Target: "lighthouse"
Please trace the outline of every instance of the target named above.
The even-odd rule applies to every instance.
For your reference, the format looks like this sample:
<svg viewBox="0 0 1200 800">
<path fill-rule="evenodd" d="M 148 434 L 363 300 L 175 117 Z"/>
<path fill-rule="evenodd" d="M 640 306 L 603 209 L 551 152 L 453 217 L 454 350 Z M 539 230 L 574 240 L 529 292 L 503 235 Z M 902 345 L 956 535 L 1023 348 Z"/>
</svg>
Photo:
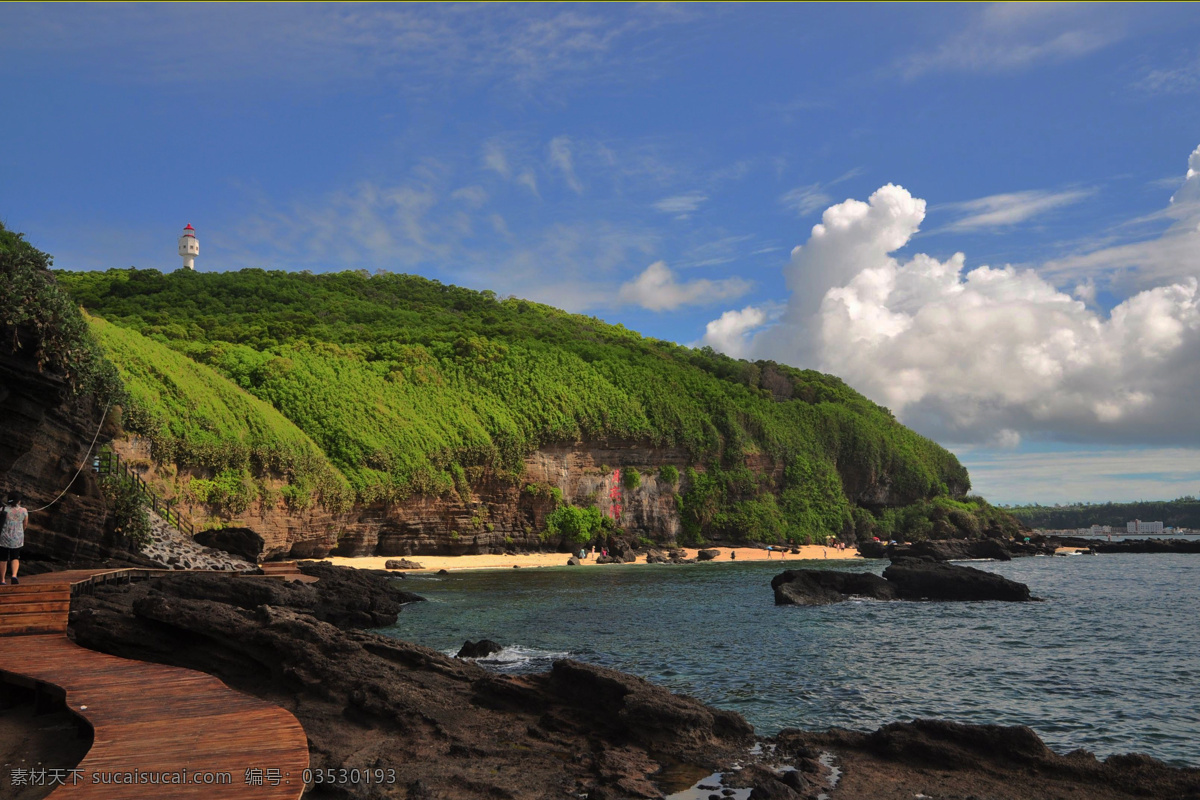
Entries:
<svg viewBox="0 0 1200 800">
<path fill-rule="evenodd" d="M 178 254 L 183 258 L 183 267 L 190 270 L 194 270 L 194 262 L 195 258 L 199 253 L 199 246 L 193 227 L 188 223 L 178 241 Z"/>
</svg>

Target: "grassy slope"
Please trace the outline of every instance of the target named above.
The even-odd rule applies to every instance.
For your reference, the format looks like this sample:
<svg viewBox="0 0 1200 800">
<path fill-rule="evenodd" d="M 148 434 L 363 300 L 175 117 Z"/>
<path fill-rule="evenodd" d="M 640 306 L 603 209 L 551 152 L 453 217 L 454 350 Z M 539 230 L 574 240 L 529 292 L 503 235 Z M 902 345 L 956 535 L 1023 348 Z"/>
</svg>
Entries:
<svg viewBox="0 0 1200 800">
<path fill-rule="evenodd" d="M 223 481 L 240 481 L 265 474 L 279 475 L 304 496 L 318 491 L 332 499 L 344 495 L 344 482 L 316 444 L 299 428 L 269 404 L 249 394 L 218 373 L 157 342 L 93 316 L 87 318 L 94 336 L 108 357 L 116 364 L 126 392 L 125 426 L 151 437 L 159 460 L 209 468 Z"/>
<path fill-rule="evenodd" d="M 967 490 L 969 479 L 953 455 L 895 422 L 892 415 L 831 376 L 763 362 L 751 363 L 643 337 L 627 329 L 525 301 L 495 297 L 411 276 L 351 272 L 319 275 L 248 270 L 234 274 L 111 270 L 105 273 L 59 273 L 59 279 L 89 311 L 132 331 L 158 343 L 213 369 L 277 410 L 312 439 L 360 499 L 399 498 L 412 491 L 443 492 L 487 470 L 518 479 L 522 457 L 543 443 L 614 436 L 685 447 L 710 473 L 682 497 L 684 523 L 693 535 L 755 529 L 790 540 L 840 530 L 853 515 L 838 473 L 883 476 L 907 502 Z M 165 391 L 177 368 L 154 370 L 156 355 L 139 362 L 144 423 L 162 442 L 162 455 L 186 463 L 200 459 L 255 465 L 294 464 L 297 451 L 276 417 L 252 424 L 256 438 L 240 439 L 222 412 L 207 426 L 186 415 L 191 389 Z M 782 486 L 766 486 L 741 465 L 746 454 L 765 453 L 786 464 Z M 106 344 L 114 360 L 129 372 L 130 351 Z"/>
</svg>

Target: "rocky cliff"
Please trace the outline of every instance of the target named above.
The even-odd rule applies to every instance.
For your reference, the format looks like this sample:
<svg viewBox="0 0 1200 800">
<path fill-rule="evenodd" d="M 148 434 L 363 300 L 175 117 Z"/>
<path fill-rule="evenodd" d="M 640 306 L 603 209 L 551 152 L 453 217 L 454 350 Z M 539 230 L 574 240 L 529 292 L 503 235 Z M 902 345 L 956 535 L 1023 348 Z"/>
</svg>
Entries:
<svg viewBox="0 0 1200 800">
<path fill-rule="evenodd" d="M 32 348 L 24 347 L 15 354 L 0 353 L 0 492 L 20 492 L 26 499 L 25 504 L 31 511 L 49 503 L 65 487 L 70 486 L 65 495 L 47 510 L 30 514 L 24 554 L 27 560 L 88 561 L 128 557 L 119 538 L 105 532 L 106 509 L 93 472 L 87 467 L 72 481 L 100 424 L 101 410 L 96 408 L 91 396 L 73 396 L 65 382 L 52 373 L 39 371 L 33 359 L 24 357 Z M 110 422 L 100 434 L 101 440 L 115 432 Z"/>
<path fill-rule="evenodd" d="M 199 530 L 215 525 L 252 530 L 264 539 L 262 558 L 379 555 L 470 554 L 517 549 L 540 549 L 557 544 L 539 537 L 555 501 L 550 489 L 559 489 L 565 501 L 578 505 L 596 505 L 603 514 L 617 521 L 630 534 L 666 541 L 674 539 L 680 527 L 675 494 L 683 487 L 667 485 L 659 477 L 660 467 L 670 464 L 683 473 L 689 458 L 682 448 L 654 448 L 638 442 L 612 440 L 604 442 L 547 445 L 526 458 L 522 478 L 516 483 L 483 473 L 464 498 L 458 492 L 440 496 L 414 495 L 403 503 L 358 506 L 342 514 L 318 506 L 298 512 L 280 501 L 265 505 L 259 500 L 243 513 L 225 517 L 202 505 L 183 506 Z M 147 441 L 132 437 L 115 442 L 116 450 L 168 494 L 187 474 L 164 475 L 152 462 Z M 635 469 L 640 471 L 637 489 L 625 488 L 624 473 Z"/>
</svg>

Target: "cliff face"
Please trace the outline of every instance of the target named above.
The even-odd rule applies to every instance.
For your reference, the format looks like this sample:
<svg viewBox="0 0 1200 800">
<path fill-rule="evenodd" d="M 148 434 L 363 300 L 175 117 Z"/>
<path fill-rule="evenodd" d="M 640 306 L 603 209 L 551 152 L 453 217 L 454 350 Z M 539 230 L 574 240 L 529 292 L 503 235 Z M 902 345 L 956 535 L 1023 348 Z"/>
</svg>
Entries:
<svg viewBox="0 0 1200 800">
<path fill-rule="evenodd" d="M 25 506 L 32 510 L 47 504 L 66 486 L 79 467 L 100 422 L 100 411 L 95 409 L 91 397 L 72 397 L 64 381 L 50 374 L 39 373 L 33 363 L 20 356 L 30 348 L 24 348 L 15 355 L 0 353 L 0 493 L 19 492 L 26 498 Z M 45 511 L 30 514 L 24 556 L 35 560 L 94 561 L 126 555 L 119 542 L 105 534 L 105 509 L 93 471 L 86 467 L 61 499 Z"/>
<path fill-rule="evenodd" d="M 523 475 L 517 484 L 486 473 L 473 483 L 466 498 L 452 492 L 441 496 L 414 495 L 401 503 L 357 506 L 344 514 L 317 507 L 294 511 L 281 501 L 268 505 L 256 502 L 242 514 L 224 517 L 203 506 L 182 506 L 199 530 L 214 526 L 251 529 L 265 540 L 262 558 L 321 558 L 327 556 L 410 556 L 426 554 L 473 554 L 557 546 L 557 540 L 542 540 L 547 515 L 555 508 L 550 488 L 557 488 L 565 501 L 580 506 L 594 505 L 628 533 L 668 543 L 681 532 L 676 496 L 688 488 L 685 475 L 690 459 L 683 448 L 656 448 L 634 440 L 545 445 L 525 459 Z M 855 496 L 883 505 L 913 502 L 873 476 L 848 476 Z M 139 465 L 152 484 L 157 476 L 147 441 L 136 438 L 116 441 L 115 447 L 126 460 Z M 750 455 L 745 465 L 778 487 L 784 466 L 763 455 Z M 680 474 L 680 485 L 666 485 L 658 475 L 663 465 L 675 466 Z M 639 470 L 638 488 L 627 489 L 623 478 L 629 470 Z M 185 469 L 175 478 L 180 484 L 189 475 Z"/>
<path fill-rule="evenodd" d="M 436 497 L 416 495 L 399 504 L 359 506 L 342 515 L 319 507 L 295 512 L 280 501 L 266 508 L 259 501 L 243 514 L 219 520 L 224 527 L 250 528 L 264 539 L 263 557 L 319 558 L 328 555 L 358 556 L 369 555 L 392 556 L 501 552 L 507 549 L 540 549 L 557 543 L 540 539 L 546 517 L 555 507 L 550 487 L 559 488 L 565 501 L 578 505 L 597 505 L 603 514 L 617 520 L 627 532 L 660 540 L 673 539 L 680 529 L 675 497 L 680 487 L 667 486 L 658 478 L 658 470 L 669 463 L 683 473 L 689 458 L 682 448 L 653 448 L 630 440 L 547 446 L 528 456 L 520 483 L 514 484 L 486 474 L 472 486 L 467 499 L 453 493 Z M 116 446 L 124 458 L 143 467 L 153 483 L 148 444 L 140 440 L 117 441 Z M 199 506 L 183 507 L 199 528 L 204 528 L 209 510 Z M 630 468 L 641 471 L 638 489 L 625 489 L 622 476 Z"/>
</svg>

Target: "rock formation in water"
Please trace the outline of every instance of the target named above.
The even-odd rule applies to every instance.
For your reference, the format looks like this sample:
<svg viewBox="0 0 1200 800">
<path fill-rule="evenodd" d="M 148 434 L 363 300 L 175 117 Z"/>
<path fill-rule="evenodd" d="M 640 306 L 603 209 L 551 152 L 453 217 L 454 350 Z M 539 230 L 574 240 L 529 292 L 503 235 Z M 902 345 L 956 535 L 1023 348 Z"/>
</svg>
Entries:
<svg viewBox="0 0 1200 800">
<path fill-rule="evenodd" d="M 771 584 L 777 605 L 821 605 L 841 601 L 854 596 L 880 600 L 1027 601 L 1032 600 L 1028 586 L 997 575 L 969 567 L 937 562 L 909 559 L 897 561 L 883 571 L 883 578 L 867 572 L 847 572 L 831 570 L 788 570 L 773 578 Z"/>
</svg>

